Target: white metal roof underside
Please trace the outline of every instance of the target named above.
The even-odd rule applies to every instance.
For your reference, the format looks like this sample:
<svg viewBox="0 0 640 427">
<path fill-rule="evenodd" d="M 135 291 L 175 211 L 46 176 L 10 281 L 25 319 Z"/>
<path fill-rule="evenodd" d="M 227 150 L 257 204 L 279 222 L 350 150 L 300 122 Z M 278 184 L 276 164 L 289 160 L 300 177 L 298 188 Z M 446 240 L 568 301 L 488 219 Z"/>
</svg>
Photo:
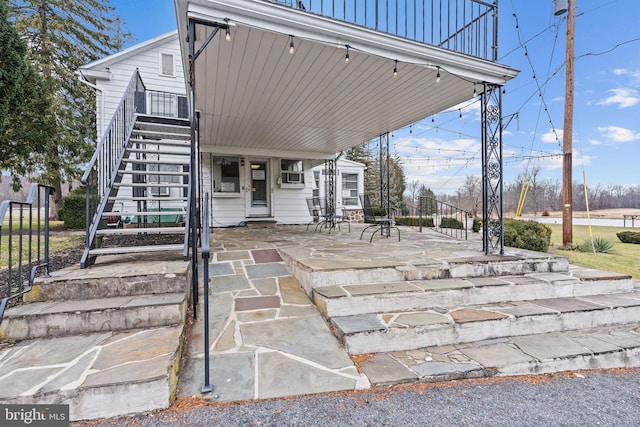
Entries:
<svg viewBox="0 0 640 427">
<path fill-rule="evenodd" d="M 508 67 L 392 36 L 258 0 L 175 0 L 185 68 L 188 71 L 187 16 L 204 21 L 223 23 L 226 17 L 232 25 L 230 41 L 225 40 L 225 30 L 220 30 L 197 59 L 195 69 L 196 110 L 200 112 L 200 150 L 225 154 L 247 152 L 262 154 L 285 152 L 311 158 L 328 157 L 338 152 L 415 122 L 470 99 L 473 93 L 473 82 L 504 83 L 518 74 Z M 213 28 L 196 24 L 195 51 L 199 48 Z M 295 53 L 290 55 L 290 35 L 294 35 Z M 345 64 L 346 44 L 351 45 L 349 63 Z M 437 64 L 442 78 L 436 83 Z M 396 58 L 398 75 L 392 75 Z M 483 84 L 477 84 L 479 94 Z"/>
</svg>

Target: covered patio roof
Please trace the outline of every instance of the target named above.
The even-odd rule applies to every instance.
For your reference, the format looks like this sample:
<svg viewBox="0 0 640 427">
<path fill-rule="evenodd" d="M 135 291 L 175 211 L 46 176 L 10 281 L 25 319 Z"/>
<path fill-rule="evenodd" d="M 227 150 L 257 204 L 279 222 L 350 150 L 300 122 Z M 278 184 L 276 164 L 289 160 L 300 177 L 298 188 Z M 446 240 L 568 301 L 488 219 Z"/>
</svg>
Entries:
<svg viewBox="0 0 640 427">
<path fill-rule="evenodd" d="M 195 19 L 195 51 L 199 50 L 217 24 L 223 27 L 203 50 L 195 62 L 195 108 L 200 114 L 200 150 L 224 154 L 250 151 L 258 156 L 285 152 L 308 158 L 325 158 L 473 98 L 474 89 L 481 94 L 485 83 L 501 85 L 517 75 L 518 71 L 500 64 L 293 8 L 262 0 L 175 0 L 184 67 L 189 71 L 188 19 Z M 225 25 L 229 25 L 230 41 L 225 38 Z M 295 52 L 289 53 L 292 41 Z M 349 61 L 344 63 L 348 51 Z"/>
</svg>

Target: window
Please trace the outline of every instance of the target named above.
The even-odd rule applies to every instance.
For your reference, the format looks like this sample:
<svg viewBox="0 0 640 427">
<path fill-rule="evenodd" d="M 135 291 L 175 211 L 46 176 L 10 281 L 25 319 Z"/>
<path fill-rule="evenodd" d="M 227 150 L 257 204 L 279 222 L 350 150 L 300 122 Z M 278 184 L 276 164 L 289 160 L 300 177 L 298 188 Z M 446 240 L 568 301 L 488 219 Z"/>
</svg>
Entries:
<svg viewBox="0 0 640 427">
<path fill-rule="evenodd" d="M 214 193 L 240 193 L 240 178 L 239 167 L 240 161 L 239 157 L 227 156 L 212 156 L 212 187 Z"/>
<path fill-rule="evenodd" d="M 167 175 L 150 175 L 148 179 L 148 183 L 153 185 L 150 188 L 150 192 L 152 196 L 170 196 L 170 189 L 168 184 L 178 184 L 180 183 L 182 167 L 178 165 L 160 164 L 156 170 L 160 172 L 167 172 Z M 151 164 L 148 169 L 151 171 L 155 169 Z M 168 185 L 161 185 L 166 184 Z"/>
<path fill-rule="evenodd" d="M 314 180 L 314 184 L 313 193 L 312 192 L 313 197 L 319 197 L 320 193 L 320 188 L 319 190 L 320 182 L 320 171 L 315 170 L 317 171 L 313 171 Z"/>
<path fill-rule="evenodd" d="M 342 173 L 342 204 L 345 206 L 358 206 L 358 173 Z"/>
<path fill-rule="evenodd" d="M 303 161 L 299 160 L 281 159 L 281 184 L 295 184 L 304 185 L 304 178 Z"/>
<path fill-rule="evenodd" d="M 160 53 L 160 75 L 164 76 L 175 77 L 174 62 L 174 54 Z"/>
</svg>

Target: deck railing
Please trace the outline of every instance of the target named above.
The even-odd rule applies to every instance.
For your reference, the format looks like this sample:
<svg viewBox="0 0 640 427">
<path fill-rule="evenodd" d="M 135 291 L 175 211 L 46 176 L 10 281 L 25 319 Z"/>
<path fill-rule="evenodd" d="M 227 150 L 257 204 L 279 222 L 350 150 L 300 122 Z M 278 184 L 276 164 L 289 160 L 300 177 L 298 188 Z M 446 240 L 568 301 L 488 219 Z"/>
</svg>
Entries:
<svg viewBox="0 0 640 427">
<path fill-rule="evenodd" d="M 468 239 L 468 223 L 471 217 L 470 213 L 454 206 L 427 196 L 419 197 L 419 210 L 418 214 L 419 218 L 419 231 L 422 231 L 423 218 L 431 218 L 433 222 L 433 229 L 443 234 L 460 239 Z"/>
<path fill-rule="evenodd" d="M 145 113 L 156 116 L 180 118 L 184 119 L 188 118 L 187 96 L 169 92 L 151 90 L 147 90 L 146 92 L 148 96 L 146 104 L 146 109 Z"/>
<path fill-rule="evenodd" d="M 26 201 L 5 200 L 0 205 L 0 261 L 7 266 L 0 269 L 0 323 L 9 301 L 30 291 L 39 269 L 44 269 L 44 274 L 48 276 L 49 268 L 49 212 L 50 198 L 54 191 L 52 187 L 37 184 L 33 184 Z"/>
<path fill-rule="evenodd" d="M 497 61 L 497 3 L 478 0 L 265 0 L 275 3 L 354 24 L 385 33 L 419 42 L 433 45 L 457 52 L 492 61 Z"/>
</svg>

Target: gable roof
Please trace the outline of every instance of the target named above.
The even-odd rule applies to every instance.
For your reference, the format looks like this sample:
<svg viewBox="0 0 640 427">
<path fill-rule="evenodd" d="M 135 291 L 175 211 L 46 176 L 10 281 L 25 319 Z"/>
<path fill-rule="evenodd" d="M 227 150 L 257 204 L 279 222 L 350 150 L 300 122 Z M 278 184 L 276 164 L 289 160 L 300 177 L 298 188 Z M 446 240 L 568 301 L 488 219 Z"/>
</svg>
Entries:
<svg viewBox="0 0 640 427">
<path fill-rule="evenodd" d="M 178 33 L 177 29 L 140 43 L 134 45 L 124 50 L 84 65 L 79 68 L 84 71 L 87 70 L 96 71 L 101 70 L 113 64 L 134 56 L 146 50 L 165 44 L 174 40 L 177 42 L 178 37 Z"/>
</svg>

